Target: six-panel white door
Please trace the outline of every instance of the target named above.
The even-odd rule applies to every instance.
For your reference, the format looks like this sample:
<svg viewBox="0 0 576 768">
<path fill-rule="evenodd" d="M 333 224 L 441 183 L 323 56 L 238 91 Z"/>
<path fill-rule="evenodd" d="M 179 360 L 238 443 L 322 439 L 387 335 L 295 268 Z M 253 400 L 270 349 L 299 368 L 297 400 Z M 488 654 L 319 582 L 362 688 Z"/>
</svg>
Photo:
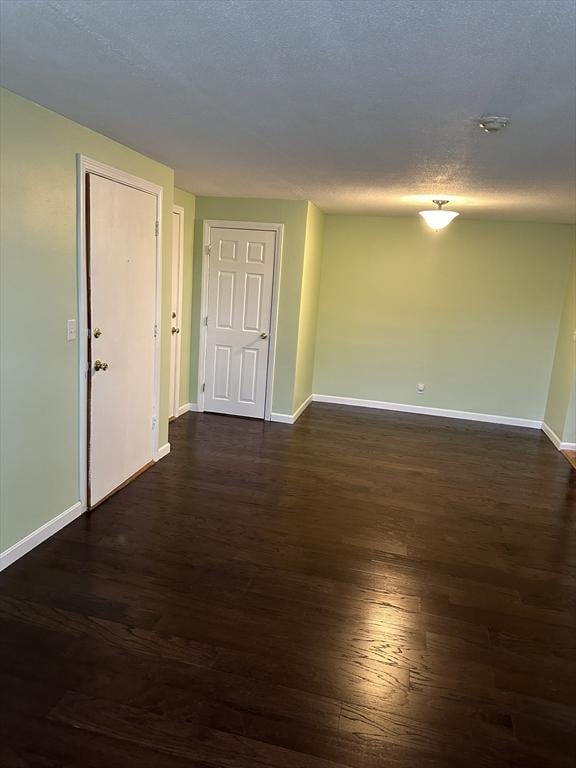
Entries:
<svg viewBox="0 0 576 768">
<path fill-rule="evenodd" d="M 155 355 L 154 329 L 156 306 L 156 238 L 157 200 L 156 196 L 123 184 L 89 173 L 89 259 L 88 263 L 90 327 L 89 474 L 90 506 L 96 504 L 153 460 L 154 371 Z"/>
<path fill-rule="evenodd" d="M 260 418 L 264 418 L 265 409 L 275 250 L 275 231 L 212 227 L 210 231 L 207 316 L 206 322 L 205 383 L 204 407 L 206 411 Z"/>
</svg>

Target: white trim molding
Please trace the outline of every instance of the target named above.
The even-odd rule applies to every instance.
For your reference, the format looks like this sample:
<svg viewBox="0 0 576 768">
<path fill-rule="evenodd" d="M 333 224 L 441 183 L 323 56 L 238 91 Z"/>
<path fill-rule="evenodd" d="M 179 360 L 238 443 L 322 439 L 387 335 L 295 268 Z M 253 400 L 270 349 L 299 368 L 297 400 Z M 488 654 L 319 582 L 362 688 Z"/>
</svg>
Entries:
<svg viewBox="0 0 576 768">
<path fill-rule="evenodd" d="M 293 415 L 272 412 L 270 415 L 270 421 L 279 423 L 290 424 L 294 424 L 295 420 Z"/>
<path fill-rule="evenodd" d="M 542 427 L 541 428 L 544 433 L 550 440 L 558 450 L 560 450 L 561 442 L 560 438 L 556 434 L 546 423 L 542 423 Z"/>
<path fill-rule="evenodd" d="M 204 412 L 204 395 L 206 344 L 207 329 L 203 321 L 208 312 L 208 287 L 209 255 L 208 250 L 211 240 L 211 228 L 216 227 L 262 231 L 271 231 L 275 233 L 275 244 L 272 298 L 269 339 L 266 392 L 264 420 L 275 420 L 271 411 L 272 407 L 277 336 L 277 332 L 283 245 L 284 224 L 277 223 L 219 220 L 205 219 L 203 223 L 201 297 L 200 308 L 200 331 L 198 365 L 197 400 L 196 411 Z"/>
<path fill-rule="evenodd" d="M 310 395 L 296 410 L 293 415 L 294 423 L 298 419 L 311 403 L 313 400 L 313 395 Z"/>
<path fill-rule="evenodd" d="M 198 412 L 199 410 L 197 403 L 185 403 L 187 404 L 180 405 L 177 410 L 176 414 L 176 418 L 181 416 L 188 412 Z"/>
<path fill-rule="evenodd" d="M 178 276 L 177 305 L 176 313 L 178 322 L 181 327 L 182 323 L 183 307 L 183 274 L 185 253 L 184 246 L 185 210 L 183 207 L 174 204 L 172 210 L 173 215 L 177 214 L 180 218 L 178 249 Z M 171 358 L 171 369 L 170 373 L 171 379 L 170 403 L 175 412 L 170 415 L 177 418 L 179 409 L 178 406 L 180 389 L 181 369 L 181 349 L 182 335 L 179 330 L 176 335 L 175 342 L 176 345 L 174 362 Z M 172 263 L 171 268 L 171 273 L 173 277 L 174 266 Z M 172 293 L 171 295 L 171 306 L 172 304 Z M 171 327 L 174 322 L 172 319 Z M 171 309 L 173 312 L 173 305 Z"/>
<path fill-rule="evenodd" d="M 458 419 L 537 429 L 542 429 L 542 421 L 505 416 L 437 408 L 373 400 L 359 399 L 357 398 L 314 394 L 312 398 L 314 402 L 319 402 L 377 409 Z"/>
<path fill-rule="evenodd" d="M 544 433 L 550 440 L 557 449 L 562 451 L 565 450 L 576 450 L 576 443 L 564 442 L 560 439 L 552 429 L 547 424 L 543 422 L 541 428 Z"/>
<path fill-rule="evenodd" d="M 294 424 L 310 404 L 313 400 L 314 395 L 310 395 L 297 409 L 292 415 L 272 412 L 270 420 L 279 423 Z"/>
<path fill-rule="evenodd" d="M 80 500 L 73 505 L 32 532 L 1 553 L 0 554 L 0 572 L 28 553 L 81 515 L 85 510 Z"/>
<path fill-rule="evenodd" d="M 154 461 L 159 461 L 170 453 L 171 448 L 170 443 L 166 443 L 159 447 L 155 454 Z"/>
</svg>

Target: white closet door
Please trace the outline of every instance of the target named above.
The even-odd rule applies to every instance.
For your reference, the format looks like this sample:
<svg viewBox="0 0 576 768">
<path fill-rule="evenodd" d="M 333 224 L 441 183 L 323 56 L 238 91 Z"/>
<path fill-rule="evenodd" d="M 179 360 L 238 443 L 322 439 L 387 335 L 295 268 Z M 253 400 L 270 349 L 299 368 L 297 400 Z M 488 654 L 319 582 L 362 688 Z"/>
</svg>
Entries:
<svg viewBox="0 0 576 768">
<path fill-rule="evenodd" d="M 212 227 L 209 250 L 208 304 L 205 369 L 205 390 L 204 409 L 208 411 L 259 418 L 263 418 L 265 409 L 275 250 L 275 233 L 270 231 Z"/>
</svg>

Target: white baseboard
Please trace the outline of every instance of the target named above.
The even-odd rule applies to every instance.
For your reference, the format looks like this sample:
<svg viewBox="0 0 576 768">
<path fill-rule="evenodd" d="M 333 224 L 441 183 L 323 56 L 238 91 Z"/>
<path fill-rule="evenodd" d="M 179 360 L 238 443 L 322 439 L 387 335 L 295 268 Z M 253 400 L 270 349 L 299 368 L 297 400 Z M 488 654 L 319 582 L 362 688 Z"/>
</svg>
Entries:
<svg viewBox="0 0 576 768">
<path fill-rule="evenodd" d="M 293 414 L 271 413 L 270 420 L 275 422 L 291 424 L 294 424 L 301 415 L 313 400 L 314 395 L 310 395 L 297 409 Z"/>
<path fill-rule="evenodd" d="M 543 423 L 541 428 L 542 430 L 558 450 L 560 450 L 561 442 L 560 438 L 554 432 L 547 424 Z"/>
<path fill-rule="evenodd" d="M 556 434 L 546 423 L 542 423 L 542 430 L 551 441 L 558 450 L 576 450 L 576 443 L 563 442 Z"/>
<path fill-rule="evenodd" d="M 84 512 L 84 508 L 81 502 L 77 502 L 69 508 L 38 528 L 4 551 L 0 553 L 0 572 L 6 568 L 74 520 Z"/>
<path fill-rule="evenodd" d="M 171 446 L 170 448 L 170 443 L 166 443 L 158 448 L 156 455 L 154 459 L 156 461 L 158 461 L 168 455 L 170 452 Z"/>
<path fill-rule="evenodd" d="M 505 416 L 437 408 L 372 400 L 360 399 L 356 398 L 314 394 L 311 399 L 316 402 L 320 402 L 378 409 L 459 419 L 538 429 L 542 427 L 542 421 Z"/>
<path fill-rule="evenodd" d="M 198 412 L 198 407 L 197 403 L 186 403 L 186 404 L 179 406 L 176 413 L 176 419 L 182 415 L 188 412 Z"/>
<path fill-rule="evenodd" d="M 44 524 L 4 551 L 0 553 L 0 572 L 6 568 L 63 528 L 82 514 L 85 510 L 85 506 L 82 502 L 78 501 L 74 505 Z M 162 459 L 170 453 L 170 444 L 166 443 L 158 449 L 155 457 L 155 461 Z"/>
<path fill-rule="evenodd" d="M 270 421 L 275 422 L 289 424 L 294 424 L 294 417 L 291 415 L 272 412 L 270 415 Z"/>
<path fill-rule="evenodd" d="M 293 415 L 294 423 L 301 415 L 311 403 L 313 399 L 313 395 L 310 395 L 296 410 Z"/>
</svg>

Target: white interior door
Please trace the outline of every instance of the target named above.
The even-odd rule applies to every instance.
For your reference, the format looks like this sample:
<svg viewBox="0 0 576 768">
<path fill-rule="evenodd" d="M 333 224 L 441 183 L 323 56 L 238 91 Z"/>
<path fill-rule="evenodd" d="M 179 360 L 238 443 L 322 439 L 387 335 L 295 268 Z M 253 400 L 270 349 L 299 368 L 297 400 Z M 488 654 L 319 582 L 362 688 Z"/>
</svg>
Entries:
<svg viewBox="0 0 576 768">
<path fill-rule="evenodd" d="M 210 231 L 207 316 L 206 324 L 204 409 L 208 411 L 259 418 L 263 418 L 265 409 L 276 235 L 274 231 L 211 227 Z"/>
<path fill-rule="evenodd" d="M 169 410 L 170 416 L 174 418 L 178 415 L 180 375 L 180 354 L 181 340 L 180 333 L 182 308 L 181 304 L 183 248 L 183 211 L 179 208 L 174 208 L 172 216 L 172 278 L 171 301 L 171 362 L 170 403 Z"/>
<path fill-rule="evenodd" d="M 156 240 L 157 196 L 93 174 L 89 174 L 89 243 L 88 260 L 90 340 L 89 349 L 89 504 L 96 504 L 153 460 L 154 373 L 155 347 L 154 329 L 156 312 Z"/>
</svg>

